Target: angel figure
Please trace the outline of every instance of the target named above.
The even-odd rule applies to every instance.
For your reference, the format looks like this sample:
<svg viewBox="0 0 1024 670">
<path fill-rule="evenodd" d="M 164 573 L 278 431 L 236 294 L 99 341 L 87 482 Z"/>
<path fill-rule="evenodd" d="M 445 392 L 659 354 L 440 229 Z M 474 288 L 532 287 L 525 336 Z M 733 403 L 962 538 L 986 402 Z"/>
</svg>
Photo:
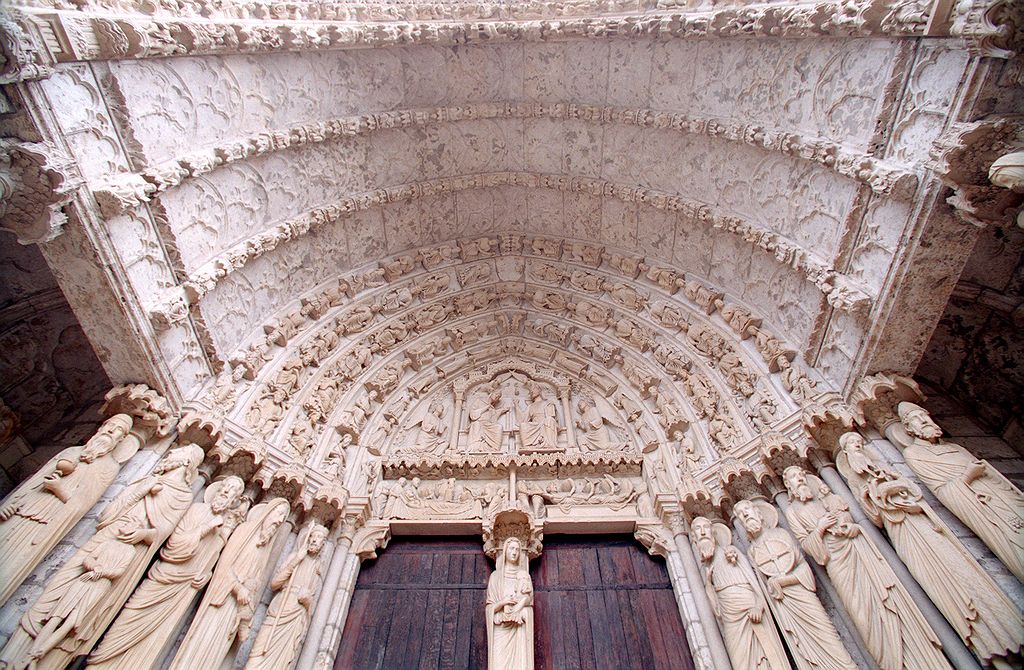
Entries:
<svg viewBox="0 0 1024 670">
<path fill-rule="evenodd" d="M 419 427 L 419 432 L 415 440 L 414 448 L 418 451 L 435 455 L 440 455 L 447 449 L 449 442 L 447 436 L 448 426 L 445 421 L 446 409 L 440 399 L 434 399 L 429 404 L 424 414 L 411 425 Z"/>
</svg>

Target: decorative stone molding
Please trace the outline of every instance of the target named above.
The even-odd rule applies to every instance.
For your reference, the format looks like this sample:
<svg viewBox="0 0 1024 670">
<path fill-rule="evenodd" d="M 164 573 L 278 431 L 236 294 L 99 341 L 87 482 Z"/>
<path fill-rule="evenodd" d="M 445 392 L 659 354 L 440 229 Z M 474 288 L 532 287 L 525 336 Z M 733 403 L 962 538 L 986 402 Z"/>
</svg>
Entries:
<svg viewBox="0 0 1024 670">
<path fill-rule="evenodd" d="M 0 229 L 14 233 L 22 245 L 50 241 L 58 235 L 68 218 L 63 209 L 71 200 L 74 192 L 83 182 L 73 159 L 55 146 L 43 143 L 24 142 L 11 138 L 0 138 Z"/>
<path fill-rule="evenodd" d="M 419 477 L 430 479 L 454 476 L 467 479 L 506 476 L 511 468 L 524 476 L 564 478 L 595 471 L 626 475 L 640 475 L 643 459 L 641 455 L 616 454 L 602 454 L 594 456 L 574 454 L 524 454 L 504 456 L 468 456 L 455 462 L 449 458 L 434 457 L 415 460 L 408 457 L 386 459 L 382 462 L 385 479 L 396 479 L 400 477 Z"/>
<path fill-rule="evenodd" d="M 362 560 L 376 559 L 377 552 L 385 548 L 391 539 L 390 525 L 387 521 L 370 520 L 356 531 L 352 541 L 352 552 Z"/>
<path fill-rule="evenodd" d="M 25 12 L 7 7 L 0 9 L 0 85 L 47 78 L 52 74 L 55 60 L 46 43 L 39 25 L 41 21 Z"/>
<path fill-rule="evenodd" d="M 709 205 L 661 191 L 598 179 L 529 172 L 495 172 L 426 180 L 352 195 L 332 205 L 313 209 L 243 241 L 209 261 L 190 275 L 183 284 L 190 302 L 194 304 L 210 291 L 225 277 L 288 240 L 307 234 L 315 227 L 326 226 L 349 214 L 385 204 L 462 191 L 509 185 L 612 197 L 626 202 L 646 204 L 660 210 L 678 212 L 733 234 L 801 273 L 821 291 L 832 306 L 842 310 L 857 313 L 867 310 L 872 300 L 853 278 L 832 269 L 826 261 L 776 232 L 736 217 L 717 212 Z"/>
<path fill-rule="evenodd" d="M 667 559 L 670 553 L 677 551 L 673 535 L 664 524 L 659 521 L 654 522 L 638 522 L 634 531 L 634 537 L 648 549 L 648 553 L 653 556 L 659 556 Z"/>
<path fill-rule="evenodd" d="M 989 181 L 989 171 L 994 162 L 1007 153 L 1024 147 L 1024 116 L 1001 116 L 974 122 L 953 124 L 935 143 L 931 151 L 931 167 L 942 182 L 954 190 L 954 194 L 947 200 L 965 220 L 976 225 L 1005 224 L 1014 211 L 1024 202 L 1024 195 Z"/>
<path fill-rule="evenodd" d="M 177 157 L 132 173 L 114 176 L 92 190 L 104 214 L 112 216 L 148 201 L 188 180 L 210 172 L 222 166 L 290 148 L 374 133 L 380 131 L 470 120 L 505 119 L 545 119 L 583 121 L 603 126 L 620 125 L 669 130 L 687 134 L 698 134 L 738 142 L 814 162 L 868 185 L 876 193 L 902 198 L 910 197 L 918 182 L 914 173 L 865 153 L 852 150 L 836 142 L 795 131 L 726 119 L 707 118 L 642 108 L 625 108 L 568 103 L 518 102 L 483 102 L 459 106 L 407 109 L 343 117 L 265 132 Z"/>
<path fill-rule="evenodd" d="M 594 6 L 584 3 L 580 12 L 563 13 L 569 3 L 526 10 L 551 19 L 490 20 L 501 13 L 488 6 L 480 20 L 389 21 L 378 23 L 352 23 L 348 13 L 338 14 L 339 4 L 315 5 L 306 21 L 294 5 L 265 5 L 263 21 L 251 21 L 250 6 L 235 11 L 247 12 L 241 19 L 207 20 L 199 4 L 193 9 L 201 16 L 179 17 L 179 8 L 168 2 L 158 16 L 149 16 L 153 9 L 147 5 L 144 15 L 131 15 L 131 4 L 126 8 L 117 3 L 114 15 L 105 6 L 92 12 L 46 11 L 24 8 L 47 23 L 48 43 L 58 60 L 100 60 L 219 54 L 260 53 L 365 48 L 420 44 L 451 46 L 482 43 L 545 41 L 579 38 L 597 39 L 632 38 L 680 39 L 766 36 L 776 38 L 902 36 L 922 36 L 925 27 L 920 11 L 905 11 L 906 2 L 892 6 L 880 0 L 855 0 L 801 5 L 761 5 L 725 8 L 711 11 L 631 12 L 614 16 L 595 16 Z M 962 30 L 972 32 L 977 21 L 965 17 Z M 282 14 L 300 20 L 277 20 Z"/>
<path fill-rule="evenodd" d="M 965 39 L 968 50 L 972 55 L 983 57 L 1009 58 L 1020 51 L 1021 30 L 1024 26 L 1024 19 L 1019 4 L 1009 0 L 960 0 L 954 4 L 950 34 Z"/>
<path fill-rule="evenodd" d="M 152 430 L 155 435 L 162 437 L 168 435 L 175 427 L 179 418 L 173 413 L 167 400 L 154 390 L 143 384 L 128 384 L 115 387 L 105 395 L 105 401 L 100 410 L 101 414 L 108 417 L 117 414 L 127 414 L 133 417 L 133 426 L 143 426 Z"/>
</svg>

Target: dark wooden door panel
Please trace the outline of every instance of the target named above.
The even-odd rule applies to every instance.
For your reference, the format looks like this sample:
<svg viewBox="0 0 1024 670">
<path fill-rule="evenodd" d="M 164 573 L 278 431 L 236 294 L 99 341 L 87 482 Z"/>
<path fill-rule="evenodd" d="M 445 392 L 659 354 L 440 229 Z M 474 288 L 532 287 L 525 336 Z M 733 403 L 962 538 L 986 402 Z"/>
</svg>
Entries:
<svg viewBox="0 0 1024 670">
<path fill-rule="evenodd" d="M 547 537 L 543 556 L 531 565 L 535 588 L 535 663 L 538 670 L 618 670 L 636 668 L 659 670 L 690 670 L 693 665 L 666 569 L 660 560 L 652 558 L 630 537 Z M 334 670 L 457 670 L 486 668 L 486 630 L 484 618 L 485 586 L 492 568 L 482 551 L 479 538 L 426 540 L 396 539 L 377 560 L 362 566 Z"/>
</svg>

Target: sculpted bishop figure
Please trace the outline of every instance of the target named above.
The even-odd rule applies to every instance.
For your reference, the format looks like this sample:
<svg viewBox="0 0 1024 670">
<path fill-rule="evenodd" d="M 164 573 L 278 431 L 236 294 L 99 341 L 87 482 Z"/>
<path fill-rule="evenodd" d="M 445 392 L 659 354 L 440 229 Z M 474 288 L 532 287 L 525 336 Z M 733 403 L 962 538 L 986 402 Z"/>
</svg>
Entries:
<svg viewBox="0 0 1024 670">
<path fill-rule="evenodd" d="M 941 440 L 942 431 L 921 406 L 902 401 L 897 408 L 901 424 L 892 424 L 891 439 L 902 446 L 904 458 L 913 471 L 941 502 L 983 540 L 992 551 L 1018 579 L 1024 581 L 1024 494 L 986 461 L 976 458 L 960 445 Z"/>
<path fill-rule="evenodd" d="M 1011 667 L 1009 658 L 1019 653 L 1024 642 L 1024 616 L 959 542 L 923 499 L 918 487 L 901 475 L 880 463 L 865 448 L 863 439 L 858 433 L 848 432 L 840 437 L 841 450 L 836 459 L 837 467 L 849 483 L 865 512 L 874 523 L 884 528 L 899 556 L 931 599 L 970 648 L 988 664 L 997 667 Z"/>
<path fill-rule="evenodd" d="M 186 511 L 193 498 L 192 485 L 204 456 L 202 448 L 192 444 L 170 450 L 150 475 L 130 485 L 108 504 L 99 517 L 96 532 L 49 582 L 37 601 L 25 614 L 0 655 L 0 667 L 49 669 L 58 670 L 65 667 L 77 656 L 88 653 L 118 612 L 148 566 L 152 558 Z"/>
<path fill-rule="evenodd" d="M 731 662 L 736 670 L 790 670 L 789 662 L 756 577 L 749 564 L 732 543 L 731 531 L 723 523 L 713 523 L 705 517 L 696 517 L 691 524 L 691 538 L 705 567 L 705 587 L 713 609 L 720 622 L 723 636 Z"/>
<path fill-rule="evenodd" d="M 878 550 L 864 535 L 843 501 L 824 486 L 821 481 L 798 466 L 789 466 L 782 475 L 791 501 L 786 513 L 787 521 L 806 553 L 824 567 L 869 650 L 882 670 L 923 670 L 949 668 L 938 640 L 910 597 Z"/>
<path fill-rule="evenodd" d="M 852 670 L 856 667 L 839 638 L 838 634 L 817 597 L 813 574 L 789 532 L 777 526 L 778 517 L 776 509 L 767 503 L 741 500 L 734 507 L 734 512 L 744 527 L 750 540 L 748 555 L 751 563 L 764 580 L 779 625 L 790 644 L 797 666 L 801 670 Z"/>
<path fill-rule="evenodd" d="M 0 602 L 5 602 L 36 566 L 72 527 L 97 501 L 114 480 L 122 464 L 138 450 L 139 440 L 129 434 L 133 421 L 127 414 L 117 414 L 106 420 L 94 436 L 83 447 L 72 447 L 62 451 L 19 487 L 0 505 Z"/>
</svg>

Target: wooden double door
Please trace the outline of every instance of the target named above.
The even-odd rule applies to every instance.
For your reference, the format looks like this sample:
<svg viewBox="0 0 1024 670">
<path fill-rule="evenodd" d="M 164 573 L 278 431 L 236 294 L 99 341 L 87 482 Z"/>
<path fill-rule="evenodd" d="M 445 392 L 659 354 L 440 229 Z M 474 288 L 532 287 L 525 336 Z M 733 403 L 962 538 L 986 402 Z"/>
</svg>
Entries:
<svg viewBox="0 0 1024 670">
<path fill-rule="evenodd" d="M 537 669 L 692 669 L 693 664 L 664 562 L 649 555 L 629 536 L 548 536 L 542 556 L 530 565 L 535 589 L 535 660 Z M 377 560 L 364 565 L 357 582 L 334 670 L 486 668 L 485 593 L 492 565 L 482 552 L 480 539 L 394 539 Z"/>
</svg>

